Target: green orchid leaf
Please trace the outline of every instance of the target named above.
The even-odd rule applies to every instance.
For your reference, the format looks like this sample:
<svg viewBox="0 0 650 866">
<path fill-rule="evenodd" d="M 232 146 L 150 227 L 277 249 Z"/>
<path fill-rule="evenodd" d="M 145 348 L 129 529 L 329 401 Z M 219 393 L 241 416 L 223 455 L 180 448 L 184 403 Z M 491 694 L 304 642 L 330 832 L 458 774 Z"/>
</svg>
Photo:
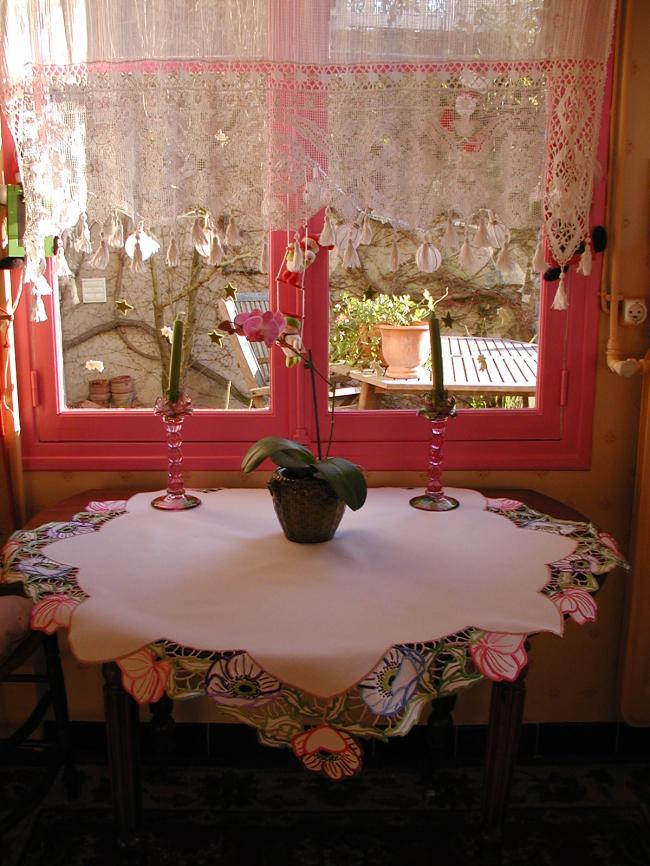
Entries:
<svg viewBox="0 0 650 866">
<path fill-rule="evenodd" d="M 316 463 L 314 476 L 326 481 L 338 496 L 353 510 L 357 510 L 362 507 L 366 500 L 367 490 L 365 479 L 359 467 L 344 458 L 332 457 Z"/>
<path fill-rule="evenodd" d="M 290 468 L 303 468 L 316 462 L 315 458 L 311 451 L 298 443 L 282 437 L 268 436 L 254 443 L 247 452 L 242 461 L 241 468 L 246 473 L 253 471 L 267 458 L 271 459 L 278 465 Z"/>
</svg>

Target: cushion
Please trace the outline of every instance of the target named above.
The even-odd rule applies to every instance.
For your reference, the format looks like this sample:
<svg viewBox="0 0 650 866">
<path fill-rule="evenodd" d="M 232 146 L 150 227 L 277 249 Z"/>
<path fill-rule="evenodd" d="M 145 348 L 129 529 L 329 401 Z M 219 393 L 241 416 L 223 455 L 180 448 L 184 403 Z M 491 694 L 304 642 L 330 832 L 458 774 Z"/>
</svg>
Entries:
<svg viewBox="0 0 650 866">
<path fill-rule="evenodd" d="M 7 595 L 9 596 L 0 596 L 0 662 L 7 658 L 18 644 L 27 637 L 30 631 L 30 619 L 33 603 L 30 599 L 19 596 Z"/>
</svg>

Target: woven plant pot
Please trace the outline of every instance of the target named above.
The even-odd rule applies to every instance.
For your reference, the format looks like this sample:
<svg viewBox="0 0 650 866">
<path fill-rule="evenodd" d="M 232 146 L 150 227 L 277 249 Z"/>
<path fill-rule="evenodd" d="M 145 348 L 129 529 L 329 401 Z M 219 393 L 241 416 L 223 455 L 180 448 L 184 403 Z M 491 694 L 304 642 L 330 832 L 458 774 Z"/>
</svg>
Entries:
<svg viewBox="0 0 650 866">
<path fill-rule="evenodd" d="M 272 476 L 268 483 L 277 516 L 287 539 L 293 542 L 306 544 L 319 543 L 331 540 L 342 518 L 346 503 L 337 496 L 326 482 L 311 476 L 297 477 L 281 467 Z"/>
</svg>

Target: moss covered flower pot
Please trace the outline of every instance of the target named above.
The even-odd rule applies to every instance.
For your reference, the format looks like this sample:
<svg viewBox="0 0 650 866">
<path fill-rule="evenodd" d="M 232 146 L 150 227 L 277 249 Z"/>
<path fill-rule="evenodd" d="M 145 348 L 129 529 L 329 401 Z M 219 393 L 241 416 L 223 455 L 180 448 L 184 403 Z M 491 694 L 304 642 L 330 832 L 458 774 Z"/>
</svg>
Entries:
<svg viewBox="0 0 650 866">
<path fill-rule="evenodd" d="M 311 475 L 302 475 L 299 470 L 280 468 L 273 473 L 268 483 L 278 519 L 288 540 L 298 543 L 310 544 L 325 542 L 332 539 L 341 520 L 345 509 L 345 502 L 335 494 L 329 483 Z"/>
</svg>

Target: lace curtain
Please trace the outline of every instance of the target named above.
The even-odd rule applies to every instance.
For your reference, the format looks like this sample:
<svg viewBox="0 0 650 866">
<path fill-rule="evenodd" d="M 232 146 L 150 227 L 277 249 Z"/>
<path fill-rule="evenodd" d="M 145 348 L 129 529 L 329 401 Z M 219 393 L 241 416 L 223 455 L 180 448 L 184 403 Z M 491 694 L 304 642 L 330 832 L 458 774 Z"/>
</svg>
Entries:
<svg viewBox="0 0 650 866">
<path fill-rule="evenodd" d="M 242 231 L 267 228 L 297 231 L 322 207 L 329 207 L 324 240 L 335 244 L 348 266 L 354 266 L 354 247 L 370 240 L 365 215 L 422 233 L 418 264 L 431 271 L 442 249 L 455 249 L 469 269 L 473 247 L 498 248 L 505 265 L 510 228 L 542 228 L 550 255 L 562 266 L 586 238 L 614 0 L 295 0 L 0 0 L 3 31 L 2 102 L 17 148 L 27 212 L 26 244 L 34 278 L 46 235 L 57 235 L 88 253 L 98 268 L 107 261 L 109 245 L 126 244 L 136 268 L 162 244 L 168 259 L 176 239 L 185 233 L 199 252 L 217 262 L 220 248 L 238 243 Z"/>
</svg>

